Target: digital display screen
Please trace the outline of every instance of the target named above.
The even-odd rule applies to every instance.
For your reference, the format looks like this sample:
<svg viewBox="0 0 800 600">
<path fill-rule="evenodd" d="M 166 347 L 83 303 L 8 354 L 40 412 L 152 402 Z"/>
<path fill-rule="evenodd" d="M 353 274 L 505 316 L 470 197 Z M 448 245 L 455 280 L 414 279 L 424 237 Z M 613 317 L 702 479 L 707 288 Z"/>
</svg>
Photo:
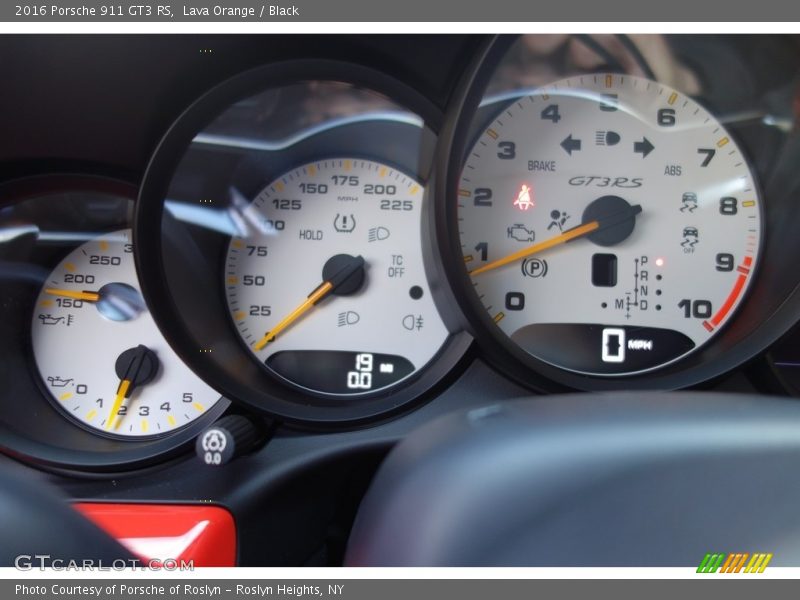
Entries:
<svg viewBox="0 0 800 600">
<path fill-rule="evenodd" d="M 404 357 L 394 355 L 344 351 L 295 351 L 279 351 L 267 358 L 266 365 L 280 375 L 303 387 L 331 394 L 353 394 L 366 393 L 388 387 L 410 375 L 415 369 L 412 363 Z"/>
</svg>

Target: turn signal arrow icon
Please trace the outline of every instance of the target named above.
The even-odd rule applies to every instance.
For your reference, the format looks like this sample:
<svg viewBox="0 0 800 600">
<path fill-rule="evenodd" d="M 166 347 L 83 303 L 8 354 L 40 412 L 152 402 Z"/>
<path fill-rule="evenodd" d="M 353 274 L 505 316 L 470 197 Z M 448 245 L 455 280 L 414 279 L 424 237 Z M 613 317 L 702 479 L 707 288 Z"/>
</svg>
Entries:
<svg viewBox="0 0 800 600">
<path fill-rule="evenodd" d="M 574 139 L 571 134 L 560 143 L 561 147 L 570 155 L 572 155 L 573 151 L 580 151 L 582 142 L 578 139 Z"/>
<path fill-rule="evenodd" d="M 645 158 L 654 148 L 651 142 L 644 136 L 641 142 L 634 142 L 634 153 L 642 153 L 642 158 Z"/>
</svg>

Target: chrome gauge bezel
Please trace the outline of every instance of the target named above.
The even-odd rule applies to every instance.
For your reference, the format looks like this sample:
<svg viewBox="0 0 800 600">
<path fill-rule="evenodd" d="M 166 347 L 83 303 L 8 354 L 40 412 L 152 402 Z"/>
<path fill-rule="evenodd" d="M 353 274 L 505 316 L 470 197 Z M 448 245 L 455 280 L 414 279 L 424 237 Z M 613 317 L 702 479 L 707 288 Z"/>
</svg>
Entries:
<svg viewBox="0 0 800 600">
<path fill-rule="evenodd" d="M 313 81 L 342 83 L 375 92 L 420 117 L 428 129 L 435 134 L 441 122 L 441 112 L 426 98 L 400 81 L 367 67 L 352 63 L 329 60 L 298 60 L 272 64 L 245 72 L 222 83 L 208 92 L 188 108 L 172 126 L 160 143 L 148 166 L 140 192 L 134 226 L 134 242 L 138 247 L 136 257 L 144 294 L 153 307 L 157 323 L 173 347 L 192 369 L 225 395 L 293 425 L 311 427 L 354 426 L 396 414 L 421 401 L 436 388 L 447 383 L 471 344 L 471 337 L 463 331 L 448 327 L 450 335 L 441 349 L 429 364 L 400 385 L 382 392 L 332 402 L 330 397 L 310 393 L 280 380 L 258 364 L 240 342 L 227 314 L 220 313 L 219 318 L 230 331 L 230 343 L 226 343 L 224 357 L 200 350 L 187 321 L 171 292 L 163 257 L 161 225 L 164 214 L 163 202 L 174 172 L 193 138 L 226 109 L 236 102 L 265 90 Z M 392 158 L 345 148 L 343 152 L 352 156 L 393 164 Z M 428 175 L 426 166 L 424 172 L 413 173 L 424 183 Z M 436 299 L 440 313 L 446 312 Z M 428 231 L 423 222 L 422 231 Z"/>
</svg>

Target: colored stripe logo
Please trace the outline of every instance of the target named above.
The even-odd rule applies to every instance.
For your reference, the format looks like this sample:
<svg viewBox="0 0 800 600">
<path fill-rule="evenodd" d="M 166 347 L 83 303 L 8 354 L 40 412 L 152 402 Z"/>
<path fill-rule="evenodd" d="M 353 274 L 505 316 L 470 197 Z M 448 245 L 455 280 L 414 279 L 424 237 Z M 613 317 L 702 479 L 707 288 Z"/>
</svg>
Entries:
<svg viewBox="0 0 800 600">
<path fill-rule="evenodd" d="M 707 553 L 704 557 L 697 569 L 696 573 L 763 573 L 772 559 L 773 553 Z"/>
</svg>

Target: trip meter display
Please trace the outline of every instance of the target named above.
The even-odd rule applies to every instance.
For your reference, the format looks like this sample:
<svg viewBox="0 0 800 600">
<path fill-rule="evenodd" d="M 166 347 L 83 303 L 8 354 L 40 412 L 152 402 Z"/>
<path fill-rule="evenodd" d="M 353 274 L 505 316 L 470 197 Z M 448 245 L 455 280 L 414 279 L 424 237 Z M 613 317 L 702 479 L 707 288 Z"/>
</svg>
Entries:
<svg viewBox="0 0 800 600">
<path fill-rule="evenodd" d="M 562 80 L 507 106 L 480 134 L 466 158 L 458 193 L 459 232 L 466 269 L 485 309 L 510 342 L 539 359 L 574 372 L 610 376 L 644 372 L 667 364 L 705 345 L 730 320 L 745 295 L 758 260 L 761 232 L 761 202 L 754 178 L 734 139 L 716 119 L 689 97 L 659 83 L 627 75 L 597 74 Z"/>
<path fill-rule="evenodd" d="M 449 336 L 430 294 L 422 261 L 420 223 L 423 188 L 420 182 L 383 163 L 353 158 L 337 158 L 305 164 L 279 177 L 266 186 L 242 213 L 251 233 L 230 239 L 223 282 L 231 317 L 247 349 L 272 372 L 294 384 L 312 392 L 335 395 L 366 394 L 394 386 L 428 364 Z"/>
</svg>

